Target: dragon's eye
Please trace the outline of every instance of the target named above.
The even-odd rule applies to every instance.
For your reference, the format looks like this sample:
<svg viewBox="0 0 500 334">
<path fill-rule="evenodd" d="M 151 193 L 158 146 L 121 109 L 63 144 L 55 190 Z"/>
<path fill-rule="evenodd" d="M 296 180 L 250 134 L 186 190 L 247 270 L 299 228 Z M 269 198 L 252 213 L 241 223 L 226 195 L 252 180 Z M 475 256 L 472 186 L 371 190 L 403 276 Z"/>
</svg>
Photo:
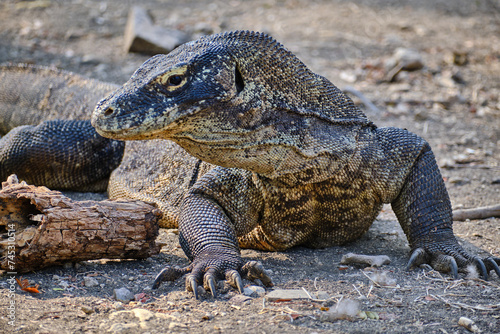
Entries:
<svg viewBox="0 0 500 334">
<path fill-rule="evenodd" d="M 167 81 L 168 85 L 172 86 L 176 86 L 180 85 L 183 81 L 183 76 L 179 75 L 173 75 L 169 77 Z"/>
<path fill-rule="evenodd" d="M 187 65 L 183 65 L 172 69 L 171 70 L 160 75 L 154 79 L 152 83 L 161 86 L 157 89 L 165 90 L 169 92 L 173 92 L 179 89 L 185 85 L 188 81 L 188 69 Z"/>
</svg>

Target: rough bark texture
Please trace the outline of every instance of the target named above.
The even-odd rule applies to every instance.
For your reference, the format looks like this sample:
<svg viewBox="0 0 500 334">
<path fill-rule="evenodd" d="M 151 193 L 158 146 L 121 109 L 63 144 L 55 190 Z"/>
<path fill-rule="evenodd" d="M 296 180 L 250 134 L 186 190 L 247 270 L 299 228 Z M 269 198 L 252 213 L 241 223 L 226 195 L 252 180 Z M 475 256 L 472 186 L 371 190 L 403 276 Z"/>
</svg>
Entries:
<svg viewBox="0 0 500 334">
<path fill-rule="evenodd" d="M 73 201 L 57 191 L 52 191 L 45 187 L 38 187 L 18 182 L 16 176 L 11 176 L 2 186 L 0 193 L 0 232 L 5 235 L 0 243 L 0 269 L 22 273 L 64 263 L 103 258 L 123 259 L 128 258 L 146 258 L 159 252 L 159 247 L 155 242 L 158 231 L 158 221 L 161 216 L 160 211 L 150 204 L 139 201 L 120 201 L 116 200 L 94 201 Z M 15 250 L 15 257 L 7 251 Z"/>
</svg>

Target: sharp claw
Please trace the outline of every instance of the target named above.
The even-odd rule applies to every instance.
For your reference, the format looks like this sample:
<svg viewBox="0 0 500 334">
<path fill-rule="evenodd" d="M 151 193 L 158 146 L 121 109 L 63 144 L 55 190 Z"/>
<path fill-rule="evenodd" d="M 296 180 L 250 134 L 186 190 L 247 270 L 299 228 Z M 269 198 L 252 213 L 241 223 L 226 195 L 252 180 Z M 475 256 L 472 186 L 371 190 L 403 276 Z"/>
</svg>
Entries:
<svg viewBox="0 0 500 334">
<path fill-rule="evenodd" d="M 424 256 L 425 256 L 425 250 L 421 248 L 418 248 L 413 251 L 409 260 L 407 264 L 406 269 L 408 271 L 414 266 L 416 266 L 420 264 L 420 263 L 417 264 L 418 260 L 419 261 L 421 262 L 420 258 Z"/>
<path fill-rule="evenodd" d="M 213 275 L 209 274 L 210 275 L 206 275 L 206 282 L 210 290 L 213 297 L 216 298 L 217 296 L 217 292 L 215 283 L 215 279 Z"/>
<path fill-rule="evenodd" d="M 237 276 L 235 278 L 235 283 L 238 290 L 240 294 L 243 294 L 243 285 L 242 280 L 239 274 L 237 274 Z"/>
<path fill-rule="evenodd" d="M 231 270 L 226 272 L 226 280 L 229 284 L 235 288 L 237 288 L 240 293 L 243 293 L 243 285 L 241 277 L 238 271 L 234 270 Z"/>
<path fill-rule="evenodd" d="M 187 269 L 182 269 L 169 267 L 165 267 L 156 277 L 153 283 L 152 289 L 157 289 L 163 281 L 174 281 L 181 276 L 186 272 L 187 272 Z"/>
<path fill-rule="evenodd" d="M 484 263 L 481 259 L 477 258 L 475 260 L 476 264 L 479 268 L 484 279 L 485 280 L 487 281 L 488 279 L 488 272 Z"/>
<path fill-rule="evenodd" d="M 492 267 L 492 268 L 500 278 L 500 268 L 496 262 L 494 258 L 488 257 L 486 260 Z"/>
<path fill-rule="evenodd" d="M 456 260 L 452 257 L 451 256 L 450 263 L 451 271 L 453 276 L 455 280 L 458 279 L 458 266 Z"/>
<path fill-rule="evenodd" d="M 166 278 L 167 272 L 169 268 L 164 268 L 155 278 L 154 282 L 153 283 L 152 289 L 157 289 L 164 280 L 165 282 Z"/>
<path fill-rule="evenodd" d="M 198 300 L 198 284 L 194 275 L 188 275 L 186 278 L 186 287 L 189 291 L 190 288 L 193 292 L 196 300 L 197 298 Z"/>
</svg>

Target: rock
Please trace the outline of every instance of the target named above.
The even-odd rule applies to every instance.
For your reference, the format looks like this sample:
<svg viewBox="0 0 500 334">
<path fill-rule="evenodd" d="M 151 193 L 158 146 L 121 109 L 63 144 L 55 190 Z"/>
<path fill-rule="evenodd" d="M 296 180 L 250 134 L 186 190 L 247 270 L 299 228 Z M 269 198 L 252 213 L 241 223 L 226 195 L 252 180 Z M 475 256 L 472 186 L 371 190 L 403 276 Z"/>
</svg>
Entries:
<svg viewBox="0 0 500 334">
<path fill-rule="evenodd" d="M 59 282 L 58 285 L 60 285 L 62 288 L 67 289 L 69 287 L 69 283 L 67 281 L 63 280 Z"/>
<path fill-rule="evenodd" d="M 98 286 L 99 284 L 97 280 L 93 277 L 84 276 L 84 285 L 87 287 L 91 287 Z"/>
<path fill-rule="evenodd" d="M 418 51 L 408 48 L 397 48 L 394 53 L 393 56 L 385 61 L 385 65 L 387 73 L 385 81 L 394 82 L 398 74 L 403 71 L 414 71 L 422 69 L 424 65 L 423 59 Z"/>
<path fill-rule="evenodd" d="M 165 28 L 153 25 L 152 19 L 144 8 L 135 6 L 130 9 L 124 37 L 125 45 L 125 50 L 128 52 L 136 52 L 151 55 L 168 53 L 178 46 L 188 41 L 189 39 L 188 35 L 183 32 L 178 30 Z"/>
<path fill-rule="evenodd" d="M 247 287 L 246 286 L 243 290 L 243 295 L 248 296 L 252 296 L 254 295 L 254 291 L 250 289 Z"/>
<path fill-rule="evenodd" d="M 479 329 L 474 323 L 475 322 L 470 319 L 465 317 L 460 317 L 458 323 L 461 326 L 474 333 L 476 333 L 480 332 Z"/>
<path fill-rule="evenodd" d="M 85 314 L 90 314 L 94 313 L 94 309 L 90 307 L 84 306 L 82 306 L 81 309 Z"/>
<path fill-rule="evenodd" d="M 325 312 L 320 315 L 320 321 L 325 322 L 331 322 L 339 320 L 351 320 L 356 317 L 359 311 L 360 311 L 359 306 L 359 302 L 353 300 L 347 299 L 343 299 L 337 304 L 335 308 L 328 312 Z"/>
<path fill-rule="evenodd" d="M 121 288 L 113 290 L 113 296 L 115 299 L 124 303 L 127 303 L 135 298 L 131 291 L 124 287 Z"/>
<path fill-rule="evenodd" d="M 398 84 L 394 84 L 388 87 L 388 91 L 392 93 L 397 92 L 407 92 L 411 91 L 412 87 L 409 83 L 396 83 Z"/>
<path fill-rule="evenodd" d="M 455 50 L 456 51 L 451 52 L 446 56 L 445 61 L 449 64 L 457 65 L 459 66 L 463 66 L 467 64 L 469 60 L 469 57 L 468 52 Z"/>
<path fill-rule="evenodd" d="M 477 158 L 474 156 L 467 154 L 458 154 L 453 156 L 453 160 L 454 160 L 456 164 L 466 164 L 474 162 L 481 162 L 482 160 Z"/>
<path fill-rule="evenodd" d="M 113 306 L 115 310 L 120 311 L 120 310 L 124 310 L 124 306 L 122 302 L 116 302 Z"/>
<path fill-rule="evenodd" d="M 84 55 L 81 59 L 81 64 L 86 65 L 97 65 L 103 62 L 102 61 L 102 60 L 97 57 L 96 55 L 88 54 L 86 55 Z"/>
<path fill-rule="evenodd" d="M 136 332 L 138 327 L 139 327 L 139 324 L 135 323 L 115 323 L 113 324 L 112 324 L 108 331 L 108 332 L 115 333 L 124 333 L 128 332 L 129 333 Z"/>
<path fill-rule="evenodd" d="M 428 119 L 429 117 L 428 112 L 425 110 L 420 110 L 416 112 L 415 111 L 414 117 L 415 121 L 424 121 Z"/>
<path fill-rule="evenodd" d="M 423 59 L 419 52 L 413 49 L 407 48 L 397 48 L 393 56 L 394 60 L 396 60 L 397 64 L 400 65 L 402 70 L 407 71 L 413 71 L 421 69 L 424 67 Z"/>
<path fill-rule="evenodd" d="M 310 296 L 302 289 L 279 289 L 272 291 L 265 296 L 265 297 L 268 301 L 285 300 L 307 299 L 310 299 Z"/>
<path fill-rule="evenodd" d="M 398 103 L 395 107 L 390 109 L 390 113 L 399 116 L 401 116 L 410 114 L 410 105 L 406 103 Z"/>
<path fill-rule="evenodd" d="M 142 321 L 147 321 L 154 317 L 154 314 L 151 312 L 145 309 L 138 308 L 134 308 L 134 309 L 130 310 L 134 313 L 135 317 L 139 319 L 139 321 L 144 322 Z"/>
<path fill-rule="evenodd" d="M 264 296 L 266 292 L 265 289 L 259 286 L 253 285 L 247 287 L 246 288 L 245 286 L 243 294 L 246 296 L 259 297 Z"/>
<path fill-rule="evenodd" d="M 342 71 L 339 76 L 342 80 L 349 83 L 353 83 L 357 81 L 357 77 L 355 73 L 348 71 Z"/>
<path fill-rule="evenodd" d="M 175 322 L 170 322 L 168 328 L 168 329 L 173 331 L 176 330 L 184 329 L 188 328 L 188 326 L 184 324 Z"/>
<path fill-rule="evenodd" d="M 253 298 L 244 295 L 238 294 L 231 298 L 229 301 L 230 304 L 234 304 L 236 305 L 249 303 L 252 299 Z"/>
<path fill-rule="evenodd" d="M 373 267 L 379 267 L 386 264 L 390 264 L 390 258 L 385 255 L 379 255 L 373 256 L 360 254 L 348 253 L 343 256 L 340 262 L 342 264 L 349 264 L 353 263 L 358 264 L 367 264 Z"/>
</svg>

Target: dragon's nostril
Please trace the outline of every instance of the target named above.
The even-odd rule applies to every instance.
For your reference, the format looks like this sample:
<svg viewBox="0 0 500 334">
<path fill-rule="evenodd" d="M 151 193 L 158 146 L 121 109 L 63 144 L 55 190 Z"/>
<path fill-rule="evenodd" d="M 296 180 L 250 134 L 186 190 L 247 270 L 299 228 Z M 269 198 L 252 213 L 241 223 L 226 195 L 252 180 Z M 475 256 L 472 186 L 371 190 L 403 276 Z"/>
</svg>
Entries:
<svg viewBox="0 0 500 334">
<path fill-rule="evenodd" d="M 110 107 L 108 107 L 104 112 L 104 116 L 109 117 L 107 116 L 111 116 L 114 112 L 115 111 L 114 108 Z"/>
</svg>

